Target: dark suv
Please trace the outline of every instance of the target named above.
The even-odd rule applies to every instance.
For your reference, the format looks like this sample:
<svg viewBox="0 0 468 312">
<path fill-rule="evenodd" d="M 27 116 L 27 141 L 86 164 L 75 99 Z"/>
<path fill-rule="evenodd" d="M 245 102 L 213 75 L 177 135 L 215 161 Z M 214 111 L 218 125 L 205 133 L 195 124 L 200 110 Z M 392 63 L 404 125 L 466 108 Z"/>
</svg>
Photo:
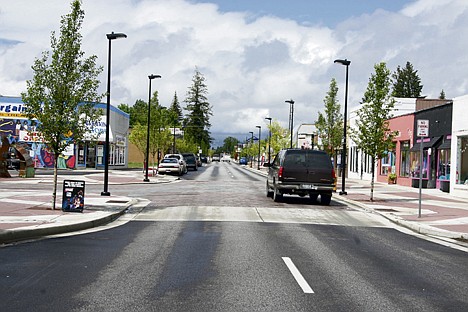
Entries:
<svg viewBox="0 0 468 312">
<path fill-rule="evenodd" d="M 323 205 L 329 205 L 331 201 L 332 193 L 335 187 L 335 172 L 330 157 L 323 151 L 295 149 L 284 149 L 279 152 L 271 164 L 267 165 L 269 169 L 266 185 L 267 196 L 273 197 L 274 201 L 280 201 L 284 194 L 293 194 L 301 196 L 309 195 L 311 199 L 315 201 L 320 194 L 320 200 Z"/>
<path fill-rule="evenodd" d="M 196 155 L 192 153 L 182 153 L 183 156 L 186 162 L 187 169 L 191 169 L 195 171 L 198 170 L 197 161 Z"/>
</svg>

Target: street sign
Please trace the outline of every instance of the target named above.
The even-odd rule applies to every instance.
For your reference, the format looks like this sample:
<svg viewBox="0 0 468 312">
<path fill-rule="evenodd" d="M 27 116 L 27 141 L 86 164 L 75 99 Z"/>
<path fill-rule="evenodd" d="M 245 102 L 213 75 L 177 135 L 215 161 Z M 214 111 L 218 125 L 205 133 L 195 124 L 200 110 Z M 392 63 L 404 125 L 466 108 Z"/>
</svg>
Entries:
<svg viewBox="0 0 468 312">
<path fill-rule="evenodd" d="M 428 137 L 429 135 L 429 120 L 417 120 L 417 136 L 420 137 Z"/>
</svg>

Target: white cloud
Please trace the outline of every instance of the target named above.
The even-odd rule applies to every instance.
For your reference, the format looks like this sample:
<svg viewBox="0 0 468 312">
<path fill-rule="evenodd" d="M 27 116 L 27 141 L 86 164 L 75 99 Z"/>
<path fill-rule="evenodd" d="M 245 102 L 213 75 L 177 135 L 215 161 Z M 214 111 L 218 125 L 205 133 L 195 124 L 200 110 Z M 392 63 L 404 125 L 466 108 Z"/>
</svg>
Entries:
<svg viewBox="0 0 468 312">
<path fill-rule="evenodd" d="M 466 38 L 468 34 L 468 3 L 464 0 L 418 0 L 398 12 L 377 11 L 345 20 L 334 29 L 318 26 L 308 26 L 270 16 L 253 19 L 251 13 L 220 13 L 215 4 L 196 4 L 182 0 L 116 0 L 111 2 L 100 0 L 84 0 L 83 7 L 86 14 L 83 27 L 83 48 L 87 55 L 96 54 L 100 65 L 107 66 L 108 43 L 104 34 L 114 31 L 127 33 L 128 38 L 112 41 L 112 104 L 125 103 L 132 104 L 138 99 L 148 100 L 148 74 L 161 74 L 163 78 L 152 82 L 153 90 L 158 90 L 162 105 L 169 105 L 176 91 L 182 102 L 190 84 L 196 65 L 205 76 L 209 92 L 209 101 L 213 105 L 212 132 L 247 133 L 255 130 L 256 125 L 265 125 L 264 117 L 273 117 L 287 127 L 289 108 L 283 101 L 292 97 L 295 101 L 295 124 L 314 122 L 318 111 L 323 109 L 323 100 L 332 76 L 338 80 L 340 103 L 344 102 L 344 67 L 333 63 L 335 58 L 347 58 L 351 60 L 349 82 L 349 105 L 354 106 L 360 101 L 375 63 L 385 60 L 392 71 L 410 61 L 419 72 L 424 88 L 424 95 L 437 97 L 443 88 L 449 98 L 468 93 L 465 70 L 468 59 Z M 50 48 L 50 31 L 59 29 L 60 16 L 69 13 L 69 2 L 61 0 L 0 0 L 0 95 L 18 95 L 25 89 L 25 80 L 31 78 L 31 64 L 41 52 Z M 105 91 L 107 67 L 101 77 L 101 90 Z"/>
</svg>

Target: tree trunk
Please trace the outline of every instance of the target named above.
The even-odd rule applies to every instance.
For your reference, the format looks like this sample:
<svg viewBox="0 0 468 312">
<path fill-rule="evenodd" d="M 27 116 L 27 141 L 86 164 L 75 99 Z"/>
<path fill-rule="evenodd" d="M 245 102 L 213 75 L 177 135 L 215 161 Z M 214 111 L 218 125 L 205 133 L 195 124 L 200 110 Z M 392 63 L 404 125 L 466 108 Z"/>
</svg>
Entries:
<svg viewBox="0 0 468 312">
<path fill-rule="evenodd" d="M 54 181 L 52 199 L 52 210 L 55 210 L 56 206 L 57 189 L 58 171 L 58 155 L 57 157 L 54 153 Z"/>
</svg>

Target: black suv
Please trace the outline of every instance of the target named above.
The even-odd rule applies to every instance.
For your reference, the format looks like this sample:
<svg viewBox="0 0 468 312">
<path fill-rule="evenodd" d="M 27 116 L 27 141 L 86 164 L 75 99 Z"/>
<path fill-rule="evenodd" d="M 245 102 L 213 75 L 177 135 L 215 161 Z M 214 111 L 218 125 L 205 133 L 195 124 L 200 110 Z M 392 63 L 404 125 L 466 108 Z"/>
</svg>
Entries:
<svg viewBox="0 0 468 312">
<path fill-rule="evenodd" d="M 335 172 L 329 155 L 322 151 L 297 149 L 284 149 L 279 152 L 271 164 L 267 164 L 269 169 L 266 187 L 267 196 L 272 197 L 276 202 L 281 200 L 284 194 L 295 194 L 301 196 L 309 195 L 314 202 L 320 194 L 320 200 L 323 205 L 329 205 L 331 201 L 332 193 L 335 187 Z"/>
<path fill-rule="evenodd" d="M 192 153 L 182 153 L 183 156 L 186 162 L 187 169 L 191 169 L 190 168 L 195 171 L 198 170 L 197 161 L 196 155 Z"/>
</svg>

